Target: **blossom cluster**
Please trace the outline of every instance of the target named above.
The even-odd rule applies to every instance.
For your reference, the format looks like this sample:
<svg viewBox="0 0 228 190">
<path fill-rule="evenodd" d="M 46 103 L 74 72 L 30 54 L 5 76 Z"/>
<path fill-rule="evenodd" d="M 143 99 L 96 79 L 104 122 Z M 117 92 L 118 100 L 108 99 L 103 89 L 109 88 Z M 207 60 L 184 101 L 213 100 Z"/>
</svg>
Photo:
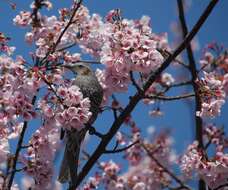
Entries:
<svg viewBox="0 0 228 190">
<path fill-rule="evenodd" d="M 81 92 L 79 87 L 73 85 L 73 86 L 66 87 L 68 86 L 61 86 L 56 90 L 56 94 L 50 94 L 46 96 L 44 96 L 44 99 L 40 101 L 39 107 L 41 108 L 43 114 L 49 122 L 51 124 L 55 123 L 58 127 L 59 126 L 63 127 L 67 129 L 75 128 L 79 130 L 83 127 L 83 124 L 87 123 L 91 115 L 90 108 L 90 100 L 87 98 L 83 98 L 83 94 Z"/>
<path fill-rule="evenodd" d="M 140 162 L 136 164 L 130 166 L 128 170 L 125 174 L 121 176 L 130 189 L 136 189 L 134 190 L 145 189 L 161 189 L 169 185 L 172 181 L 169 175 L 165 172 L 163 168 L 159 166 L 157 162 L 164 167 L 170 167 L 174 160 L 173 154 L 171 150 L 172 140 L 166 132 L 163 132 L 153 137 L 153 139 L 148 142 L 143 142 L 147 148 L 148 152 L 141 153 L 142 155 Z M 128 149 L 129 153 L 134 147 Z"/>
<path fill-rule="evenodd" d="M 164 94 L 164 92 L 171 87 L 171 86 L 175 81 L 175 80 L 171 74 L 165 72 L 161 74 L 161 76 L 156 79 L 156 80 L 149 88 L 146 92 L 145 95 L 147 96 L 160 95 Z M 143 100 L 145 104 L 153 104 L 155 101 L 155 99 L 149 98 L 144 98 Z M 158 115 L 158 112 L 157 112 L 154 110 L 150 112 L 152 116 L 153 115 Z M 145 81 L 145 78 L 144 79 Z"/>
<path fill-rule="evenodd" d="M 66 48 L 78 43 L 83 51 L 94 56 L 105 66 L 105 70 L 97 70 L 97 76 L 104 89 L 104 101 L 114 92 L 125 92 L 128 88 L 130 81 L 130 77 L 129 73 L 133 71 L 140 72 L 148 74 L 158 68 L 163 61 L 163 57 L 158 50 L 158 48 L 167 48 L 167 35 L 165 34 L 158 35 L 152 32 L 150 25 L 150 17 L 144 16 L 138 20 L 134 20 L 122 19 L 121 14 L 119 10 L 113 10 L 108 13 L 105 20 L 104 20 L 97 14 L 90 15 L 88 10 L 85 6 L 81 5 L 75 14 L 73 20 L 78 22 L 71 23 L 60 40 L 61 34 L 70 21 L 70 16 L 77 3 L 75 3 L 70 10 L 65 8 L 59 11 L 59 17 L 53 16 L 47 17 L 40 14 L 37 15 L 40 23 L 40 27 L 34 27 L 32 24 L 31 12 L 21 12 L 14 20 L 15 24 L 25 27 L 28 27 L 32 25 L 31 31 L 27 33 L 25 38 L 28 43 L 35 43 L 37 47 L 35 56 L 43 59 L 47 58 L 48 61 L 55 63 L 61 60 L 65 62 L 74 62 L 79 61 L 80 57 L 78 54 L 71 54 Z M 59 44 L 55 44 L 55 43 L 60 39 Z"/>
<path fill-rule="evenodd" d="M 228 79 L 228 59 L 227 52 L 222 50 L 224 49 L 222 48 L 216 44 L 210 44 L 206 50 L 203 57 L 200 61 L 201 66 L 201 70 L 203 70 L 203 77 L 199 80 L 197 82 L 199 88 L 199 92 L 201 96 L 201 103 L 202 107 L 200 112 L 196 114 L 202 117 L 214 117 L 220 115 L 222 105 L 225 103 L 225 98 L 227 97 L 228 93 L 227 89 Z M 215 54 L 216 56 L 212 55 Z"/>
<path fill-rule="evenodd" d="M 205 116 L 210 117 L 214 117 L 220 115 L 222 105 L 225 103 L 225 93 L 223 90 L 222 81 L 218 80 L 213 73 L 208 73 L 204 72 L 204 78 L 203 78 L 198 82 L 199 90 L 201 95 L 201 99 L 202 103 L 201 102 L 202 107 L 200 112 L 198 113 L 197 114 L 202 117 Z"/>
<path fill-rule="evenodd" d="M 31 66 L 20 56 L 16 57 L 16 61 L 4 54 L 0 56 L 0 71 L 1 75 L 0 80 L 0 84 L 1 88 L 0 93 L 0 135 L 1 139 L 0 150 L 0 164 L 6 164 L 10 154 L 10 149 L 9 142 L 12 138 L 16 138 L 21 133 L 21 129 L 24 128 L 25 124 L 33 119 L 40 119 L 44 125 L 35 132 L 30 140 L 27 154 L 20 154 L 19 159 L 24 166 L 23 171 L 34 179 L 34 183 L 31 184 L 33 189 L 50 189 L 51 182 L 53 175 L 53 162 L 59 139 L 59 126 L 69 129 L 72 127 L 79 129 L 88 121 L 91 115 L 90 108 L 90 102 L 88 98 L 84 98 L 78 87 L 70 85 L 63 87 L 67 84 L 63 77 L 63 69 L 54 69 L 50 71 L 44 67 Z M 47 91 L 39 95 L 38 92 L 41 87 Z M 34 97 L 38 96 L 40 99 L 36 105 Z M 4 179 L 1 178 L 1 184 L 5 183 Z M 78 57 L 78 53 L 73 58 Z M 68 54 L 68 61 L 70 58 Z"/>
<path fill-rule="evenodd" d="M 217 145 L 215 146 L 220 146 L 224 148 L 228 148 L 228 137 L 225 136 L 224 128 L 218 128 L 216 125 L 212 124 L 207 124 L 205 128 L 204 126 L 204 137 L 206 142 L 206 139 L 208 144 L 211 143 Z"/>
<path fill-rule="evenodd" d="M 211 125 L 206 126 L 204 130 L 204 134 L 208 139 L 208 147 L 210 142 L 211 143 L 215 144 L 215 151 L 214 155 L 210 158 L 209 159 L 207 155 L 206 157 L 205 151 L 199 148 L 198 146 L 198 142 L 195 141 L 193 144 L 189 145 L 185 154 L 181 157 L 180 161 L 181 165 L 181 169 L 185 177 L 190 178 L 188 177 L 192 177 L 193 173 L 195 173 L 206 182 L 207 185 L 212 189 L 216 188 L 222 185 L 226 184 L 227 180 L 228 172 L 228 156 L 225 152 L 224 154 L 224 149 L 227 148 L 227 137 L 224 136 L 224 132 L 213 125 L 209 124 Z"/>
<path fill-rule="evenodd" d="M 57 128 L 52 128 L 48 125 L 45 125 L 41 127 L 35 132 L 30 140 L 29 144 L 29 148 L 27 150 L 27 157 L 26 155 L 22 158 L 21 159 L 25 169 L 24 170 L 25 173 L 34 179 L 34 183 L 32 183 L 30 188 L 35 189 L 51 189 L 51 180 L 53 176 L 53 164 L 54 156 L 59 144 L 59 129 Z"/>
<path fill-rule="evenodd" d="M 58 44 L 55 44 L 60 37 L 62 32 L 66 26 L 69 21 L 69 16 L 75 8 L 75 6 L 79 6 L 75 2 L 71 9 L 63 9 L 59 10 L 59 17 L 53 16 L 48 17 L 48 16 L 43 15 L 38 11 L 36 18 L 38 24 L 34 25 L 34 16 L 32 11 L 23 11 L 18 15 L 13 20 L 16 25 L 23 27 L 31 27 L 31 31 L 27 32 L 25 36 L 26 42 L 30 44 L 35 43 L 36 47 L 36 51 L 33 56 L 40 58 L 44 58 L 46 57 L 49 62 L 56 62 L 62 60 L 66 62 L 73 62 L 79 60 L 79 53 L 71 54 L 70 55 L 69 51 L 59 51 L 60 49 L 72 44 L 76 43 L 78 37 L 77 33 L 78 25 L 74 24 L 71 25 L 62 37 Z M 80 6 L 78 12 L 72 20 L 77 20 L 77 23 L 82 23 L 87 19 L 88 15 L 88 11 L 86 7 Z M 44 1 L 48 3 L 41 2 L 43 3 L 39 6 L 44 6 L 48 8 L 48 9 L 52 7 L 48 1 Z M 37 8 L 34 3 L 31 7 L 33 11 Z"/>
<path fill-rule="evenodd" d="M 23 125 L 23 121 L 29 121 L 35 118 L 37 114 L 32 104 L 32 98 L 35 94 L 38 87 L 40 83 L 39 79 L 35 77 L 32 73 L 29 73 L 25 67 L 23 58 L 19 56 L 14 60 L 6 55 L 0 55 L 0 74 L 1 72 L 0 80 L 0 84 L 1 88 L 0 93 L 0 127 L 1 147 L 2 147 L 0 155 L 1 161 L 2 162 L 6 161 L 7 155 L 9 151 L 8 141 L 13 138 L 16 138 L 20 133 Z"/>
<path fill-rule="evenodd" d="M 166 173 L 162 167 L 158 166 L 157 161 L 164 167 L 168 167 L 174 162 L 173 158 L 171 148 L 172 141 L 169 136 L 167 132 L 162 132 L 160 135 L 154 135 L 155 139 L 143 142 L 149 151 L 150 153 L 144 151 L 140 143 L 126 150 L 124 158 L 127 156 L 127 160 L 129 161 L 129 169 L 125 172 L 121 172 L 121 165 L 117 164 L 112 160 L 105 162 L 99 163 L 99 168 L 102 171 L 97 173 L 93 178 L 92 176 L 84 186 L 83 190 L 89 190 L 94 189 L 99 187 L 99 185 L 104 185 L 105 189 L 110 190 L 119 190 L 128 189 L 139 190 L 154 189 L 158 190 L 168 186 L 171 182 L 170 176 Z M 135 152 L 135 157 L 137 153 L 140 158 L 137 162 L 130 159 L 134 158 L 129 156 L 129 152 Z M 135 132 L 135 133 L 129 143 L 132 143 L 135 139 L 135 134 L 139 140 L 139 132 Z M 134 149 L 138 149 L 136 153 Z"/>
<path fill-rule="evenodd" d="M 7 44 L 10 39 L 9 37 L 5 36 L 5 34 L 1 32 L 0 33 L 0 52 L 7 53 L 9 55 L 10 55 L 14 52 L 15 48 L 16 47 L 10 46 Z"/>
<path fill-rule="evenodd" d="M 156 69 L 160 66 L 163 61 L 163 57 L 162 56 L 157 49 L 161 46 L 165 46 L 167 41 L 166 36 L 162 35 L 160 36 L 153 34 L 149 25 L 150 21 L 149 17 L 144 16 L 139 20 L 134 21 L 125 19 L 120 19 L 114 20 L 121 15 L 113 17 L 114 21 L 107 19 L 106 24 L 105 22 L 106 28 L 105 26 L 107 36 L 105 37 L 106 41 L 101 48 L 100 56 L 100 60 L 106 67 L 106 69 L 102 71 L 100 70 L 97 71 L 97 75 L 102 85 L 105 90 L 105 98 L 114 92 L 125 92 L 128 88 L 128 86 L 131 80 L 130 77 L 130 72 L 134 71 L 143 73 L 148 74 Z M 109 18 L 113 13 L 111 10 L 107 17 Z"/>
<path fill-rule="evenodd" d="M 189 146 L 186 154 L 182 157 L 181 162 L 181 166 L 182 172 L 185 174 L 189 174 L 191 177 L 191 172 L 196 172 L 199 176 L 201 178 L 206 182 L 209 187 L 213 189 L 221 185 L 225 184 L 227 179 L 228 173 L 227 174 L 228 168 L 228 156 L 221 151 L 217 150 L 216 155 L 213 160 L 205 160 L 202 153 L 197 147 L 197 143 L 193 143 L 195 144 Z"/>
</svg>

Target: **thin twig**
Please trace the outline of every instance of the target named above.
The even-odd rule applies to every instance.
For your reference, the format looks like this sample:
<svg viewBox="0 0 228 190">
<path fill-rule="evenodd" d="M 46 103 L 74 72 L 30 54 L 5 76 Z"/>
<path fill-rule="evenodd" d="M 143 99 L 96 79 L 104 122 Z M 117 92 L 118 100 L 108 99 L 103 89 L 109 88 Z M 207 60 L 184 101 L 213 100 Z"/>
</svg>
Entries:
<svg viewBox="0 0 228 190">
<path fill-rule="evenodd" d="M 76 3 L 76 7 L 75 7 L 71 16 L 66 26 L 60 34 L 58 38 L 54 44 L 53 45 L 50 51 L 48 52 L 47 53 L 45 57 L 40 61 L 41 64 L 41 66 L 50 54 L 54 53 L 58 45 L 61 41 L 62 38 L 65 33 L 70 26 L 70 25 L 74 23 L 73 20 L 76 14 L 76 13 L 80 7 L 82 3 L 82 0 L 78 0 L 80 1 Z"/>
<path fill-rule="evenodd" d="M 40 74 L 42 80 L 47 84 L 50 89 L 55 95 L 61 104 L 65 107 L 67 106 L 65 105 L 63 99 L 58 95 L 56 91 L 52 86 L 52 85 L 45 77 Z"/>
<path fill-rule="evenodd" d="M 219 190 L 225 187 L 228 187 L 228 183 L 224 183 L 226 184 L 220 185 L 217 187 L 212 190 Z"/>
<path fill-rule="evenodd" d="M 101 62 L 93 60 L 77 60 L 79 61 L 74 61 L 71 63 L 76 63 L 80 62 L 92 64 L 101 64 Z"/>
<path fill-rule="evenodd" d="M 57 49 L 56 51 L 60 51 L 58 52 L 63 51 L 70 48 L 75 46 L 77 43 L 73 43 L 73 44 L 68 45 L 62 48 Z"/>
<path fill-rule="evenodd" d="M 192 81 L 182 81 L 184 82 L 176 83 L 175 83 L 169 86 L 170 88 L 175 87 L 179 87 L 189 85 L 193 84 L 192 83 Z"/>
<path fill-rule="evenodd" d="M 18 161 L 19 154 L 22 147 L 23 141 L 25 134 L 28 124 L 28 123 L 26 120 L 23 125 L 21 133 L 19 137 L 15 154 L 13 161 L 12 167 L 11 170 L 12 171 L 10 177 L 7 187 L 7 190 L 10 190 L 13 182 L 16 171 L 17 159 Z M 32 100 L 32 105 L 34 105 L 36 100 L 37 96 L 34 96 Z"/>
<path fill-rule="evenodd" d="M 140 143 L 139 142 L 139 141 L 140 140 L 136 141 L 133 143 L 125 147 L 117 149 L 115 145 L 115 148 L 112 150 L 105 150 L 104 153 L 106 154 L 110 154 L 117 153 L 125 151 L 130 148 L 136 144 Z"/>
<path fill-rule="evenodd" d="M 186 48 L 188 57 L 190 70 L 192 75 L 192 84 L 194 89 L 195 95 L 196 93 L 195 99 L 196 103 L 195 112 L 200 111 L 201 111 L 201 100 L 198 87 L 195 81 L 197 78 L 197 71 L 196 64 L 191 46 L 189 43 Z M 185 19 L 183 3 L 182 0 L 179 0 L 177 1 L 178 3 L 179 17 L 182 29 L 183 34 L 183 38 L 185 38 L 188 34 L 188 30 Z M 196 129 L 196 140 L 198 140 L 200 149 L 201 148 L 203 148 L 203 144 L 202 133 L 203 132 L 202 125 L 202 119 L 198 116 L 195 113 Z"/>
<path fill-rule="evenodd" d="M 188 186 L 183 183 L 177 176 L 164 166 L 155 158 L 153 154 L 152 155 L 150 151 L 143 142 L 142 144 L 141 142 L 141 145 L 146 152 L 149 157 L 161 168 L 162 168 L 165 173 L 166 173 L 171 177 L 179 184 L 180 184 L 180 186 L 186 189 L 191 190 Z"/>
<path fill-rule="evenodd" d="M 90 158 L 91 157 L 89 153 L 84 150 L 82 150 L 82 152 L 88 161 Z M 98 166 L 98 167 L 102 168 L 102 164 L 98 161 L 96 162 Z"/>
<path fill-rule="evenodd" d="M 191 97 L 193 97 L 196 95 L 193 93 L 188 93 L 190 94 L 186 94 L 178 96 L 164 96 L 152 95 L 144 96 L 144 98 L 150 99 L 154 99 L 166 101 L 179 100 Z"/>
<path fill-rule="evenodd" d="M 43 4 L 41 4 L 43 0 L 35 0 L 34 3 L 35 7 L 34 5 L 35 9 L 34 7 L 33 11 L 31 15 L 32 19 L 32 26 L 35 27 L 40 27 L 40 21 L 38 17 L 38 12 L 40 8 L 41 10 L 42 5 Z"/>
<path fill-rule="evenodd" d="M 24 149 L 31 147 L 33 146 L 31 145 L 22 145 L 21 148 Z"/>
<path fill-rule="evenodd" d="M 90 135 L 94 135 L 100 138 L 101 139 L 103 139 L 105 135 L 103 134 L 102 134 L 95 129 L 95 127 L 88 125 L 87 127 L 87 131 L 88 130 Z"/>
<path fill-rule="evenodd" d="M 140 92 L 142 92 L 142 90 L 140 86 L 139 86 L 135 80 L 134 76 L 132 71 L 130 71 L 130 78 L 133 85 L 133 87 L 134 85 L 136 89 Z"/>
<path fill-rule="evenodd" d="M 119 141 L 116 141 L 116 143 L 113 149 L 114 150 L 116 150 L 117 149 L 119 145 Z"/>
<path fill-rule="evenodd" d="M 196 83 L 196 80 L 198 76 L 198 73 L 195 60 L 194 58 L 193 51 L 191 47 L 191 44 L 188 44 L 186 48 L 187 52 L 187 55 L 189 63 L 189 67 L 192 77 L 192 85 L 194 90 L 195 96 L 195 113 L 199 111 L 201 111 L 201 101 L 200 92 Z M 195 121 L 196 135 L 196 139 L 199 143 L 199 148 L 204 149 L 203 138 L 203 123 L 201 117 L 196 114 L 194 114 L 195 116 Z M 179 14 L 179 18 L 182 30 L 183 38 L 187 38 L 186 37 L 188 34 L 188 30 L 185 18 L 183 2 L 182 0 L 177 0 Z M 200 179 L 199 181 L 199 185 L 198 185 L 200 190 L 205 190 L 206 188 L 205 182 L 204 181 Z M 216 3 L 219 1 L 213 1 Z"/>
<path fill-rule="evenodd" d="M 167 50 L 159 49 L 160 48 L 156 49 L 159 51 L 164 58 L 166 58 L 171 55 L 173 54 Z M 183 62 L 176 58 L 175 60 L 174 58 L 174 61 L 188 69 L 189 69 L 189 66 Z"/>
</svg>

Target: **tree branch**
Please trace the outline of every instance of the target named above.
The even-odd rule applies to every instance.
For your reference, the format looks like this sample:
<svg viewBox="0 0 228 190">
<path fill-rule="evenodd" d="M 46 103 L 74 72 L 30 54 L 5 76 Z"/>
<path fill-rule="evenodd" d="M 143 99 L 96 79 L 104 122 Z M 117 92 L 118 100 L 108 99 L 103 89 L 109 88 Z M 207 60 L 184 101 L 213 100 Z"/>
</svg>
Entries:
<svg viewBox="0 0 228 190">
<path fill-rule="evenodd" d="M 146 152 L 149 157 L 161 168 L 162 168 L 165 173 L 166 173 L 171 177 L 179 184 L 180 184 L 181 187 L 188 190 L 192 190 L 187 186 L 173 173 L 159 162 L 150 151 L 143 142 L 142 144 L 141 142 L 141 145 Z"/>
<path fill-rule="evenodd" d="M 140 140 L 136 141 L 133 143 L 125 147 L 117 149 L 117 146 L 115 146 L 113 150 L 105 150 L 104 154 L 105 153 L 106 154 L 110 154 L 117 153 L 125 151 L 133 146 L 138 143 L 140 142 L 138 141 Z"/>
<path fill-rule="evenodd" d="M 19 137 L 15 154 L 13 161 L 12 167 L 11 170 L 12 171 L 10 177 L 9 182 L 8 180 L 7 190 L 10 190 L 13 183 L 14 177 L 16 172 L 17 172 L 16 168 L 17 162 L 19 155 L 20 152 L 23 147 L 22 148 L 23 141 L 25 134 L 28 124 L 28 123 L 26 120 L 23 125 L 21 133 Z M 37 96 L 34 96 L 32 100 L 32 105 L 34 105 L 36 100 Z"/>
<path fill-rule="evenodd" d="M 130 71 L 130 78 L 133 85 L 133 87 L 134 85 L 136 89 L 140 92 L 142 91 L 141 87 L 139 86 L 135 80 L 133 73 L 133 71 Z"/>
<path fill-rule="evenodd" d="M 197 74 L 198 74 L 194 57 L 193 52 L 191 46 L 191 44 L 188 44 L 186 48 L 187 52 L 187 56 L 189 61 L 189 67 L 192 77 L 192 83 L 195 94 L 195 114 L 197 111 L 201 111 L 201 100 L 200 93 L 198 87 L 196 83 L 196 80 L 198 76 Z M 195 116 L 196 138 L 195 136 L 196 139 L 199 143 L 199 148 L 204 149 L 203 138 L 203 123 L 201 117 L 194 114 Z M 179 18 L 182 30 L 183 38 L 187 38 L 186 37 L 188 34 L 188 30 L 185 18 L 183 3 L 183 1 L 181 0 L 177 0 L 178 7 L 179 13 Z M 198 185 L 200 190 L 205 190 L 206 188 L 205 182 L 203 180 L 199 180 L 199 185 Z M 213 1 L 211 1 L 209 5 L 212 5 Z M 216 3 L 219 1 L 217 0 L 213 2 Z"/>
<path fill-rule="evenodd" d="M 60 43 L 63 36 L 67 30 L 73 22 L 74 17 L 76 13 L 80 7 L 82 3 L 82 0 L 78 0 L 80 1 L 77 4 L 76 2 L 76 7 L 75 7 L 71 16 L 66 26 L 60 34 L 58 38 L 54 44 L 53 45 L 50 51 L 48 52 L 47 53 L 45 57 L 40 61 L 41 64 L 41 66 L 50 54 L 55 52 L 58 45 Z"/>
<path fill-rule="evenodd" d="M 173 54 L 167 50 L 159 49 L 160 48 L 157 49 L 165 59 L 166 58 L 171 55 Z M 176 58 L 175 60 L 174 58 L 174 61 L 188 69 L 189 69 L 189 66 L 187 65 L 183 62 Z"/>
<path fill-rule="evenodd" d="M 186 94 L 178 96 L 162 96 L 154 95 L 144 96 L 144 98 L 150 99 L 154 99 L 166 101 L 178 100 L 187 98 L 192 97 L 196 96 L 195 95 L 194 93 L 189 93 L 191 94 Z"/>
<path fill-rule="evenodd" d="M 169 87 L 171 88 L 174 87 L 178 87 L 182 86 L 191 85 L 192 83 L 192 81 L 184 81 L 182 82 L 170 85 Z"/>
<path fill-rule="evenodd" d="M 192 75 L 192 84 L 196 95 L 195 98 L 196 103 L 195 112 L 200 111 L 201 111 L 201 104 L 199 91 L 197 86 L 195 82 L 198 76 L 197 77 L 197 72 L 195 60 L 194 58 L 192 49 L 190 44 L 186 47 L 189 63 L 190 71 Z M 185 19 L 183 3 L 182 0 L 177 0 L 178 3 L 179 17 L 182 29 L 183 37 L 184 38 L 187 36 L 188 32 L 188 30 Z M 202 120 L 199 116 L 195 116 L 196 126 L 196 140 L 198 140 L 200 149 L 201 148 L 203 148 L 203 144 L 202 133 L 203 129 L 202 128 Z"/>
<path fill-rule="evenodd" d="M 97 131 L 96 130 L 93 126 L 86 126 L 88 130 L 90 135 L 94 135 L 100 138 L 101 139 L 103 139 L 105 135 L 100 133 Z"/>
<path fill-rule="evenodd" d="M 225 187 L 228 187 L 228 183 L 224 184 L 219 186 L 212 190 L 219 190 Z"/>
</svg>

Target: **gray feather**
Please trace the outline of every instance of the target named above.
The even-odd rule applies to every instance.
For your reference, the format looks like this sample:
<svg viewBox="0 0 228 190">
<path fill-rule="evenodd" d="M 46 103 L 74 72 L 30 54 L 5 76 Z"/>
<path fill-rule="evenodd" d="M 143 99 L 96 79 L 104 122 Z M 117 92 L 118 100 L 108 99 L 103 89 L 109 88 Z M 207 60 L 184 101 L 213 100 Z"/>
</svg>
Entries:
<svg viewBox="0 0 228 190">
<path fill-rule="evenodd" d="M 78 163 L 80 150 L 80 145 L 83 140 L 85 136 L 86 132 L 86 131 L 84 127 L 81 131 L 77 131 L 76 129 L 69 131 L 67 131 L 67 141 L 65 150 L 64 155 L 61 166 L 58 180 L 62 183 L 70 182 L 73 186 L 76 182 L 77 174 Z M 90 110 L 92 113 L 92 115 L 88 123 L 91 126 L 96 119 L 100 109 L 100 105 L 102 101 L 103 97 L 103 90 L 98 81 L 94 73 L 90 71 L 88 75 L 81 75 L 79 74 L 73 82 L 73 84 L 78 86 L 83 94 L 83 98 L 89 97 L 90 101 Z"/>
</svg>

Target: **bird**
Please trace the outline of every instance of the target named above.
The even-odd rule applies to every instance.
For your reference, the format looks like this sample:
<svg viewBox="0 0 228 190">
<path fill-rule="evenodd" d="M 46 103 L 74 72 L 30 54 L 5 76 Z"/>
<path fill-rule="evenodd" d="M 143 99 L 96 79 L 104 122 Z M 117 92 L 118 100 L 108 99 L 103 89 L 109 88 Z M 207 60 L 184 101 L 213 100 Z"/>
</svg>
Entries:
<svg viewBox="0 0 228 190">
<path fill-rule="evenodd" d="M 100 84 L 94 72 L 90 67 L 88 63 L 82 62 L 78 62 L 71 65 L 65 65 L 65 67 L 73 72 L 76 76 L 72 83 L 72 85 L 78 86 L 83 95 L 83 98 L 89 98 L 90 102 L 90 111 L 92 114 L 89 120 L 79 132 L 77 129 L 66 130 L 66 142 L 64 154 L 60 169 L 58 180 L 60 183 L 64 183 L 68 182 L 74 187 L 76 184 L 78 164 L 79 157 L 80 151 L 80 146 L 84 138 L 88 128 L 85 126 L 92 126 L 96 119 L 100 111 L 100 106 L 102 102 L 103 98 L 103 89 Z"/>
</svg>

